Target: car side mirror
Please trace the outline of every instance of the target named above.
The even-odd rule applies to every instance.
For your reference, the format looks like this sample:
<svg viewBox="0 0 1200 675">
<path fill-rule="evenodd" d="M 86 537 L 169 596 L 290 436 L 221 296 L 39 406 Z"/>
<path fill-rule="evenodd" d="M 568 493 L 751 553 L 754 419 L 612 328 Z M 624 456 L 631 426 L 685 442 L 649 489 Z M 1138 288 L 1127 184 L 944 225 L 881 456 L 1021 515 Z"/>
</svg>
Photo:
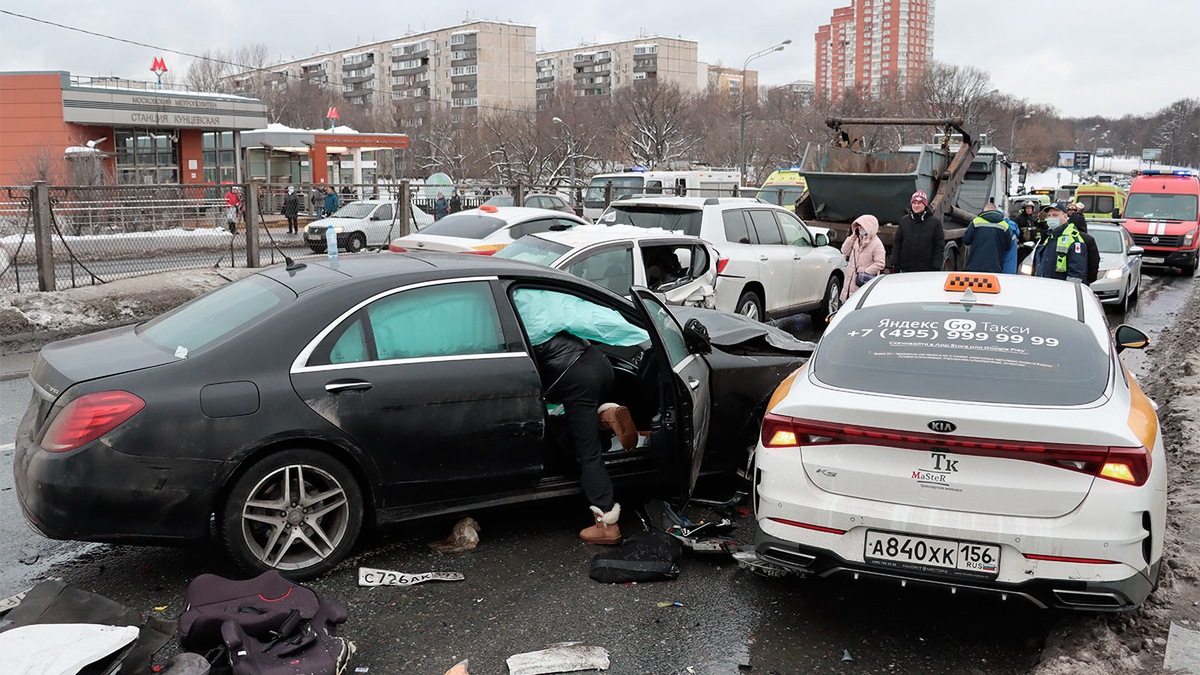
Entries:
<svg viewBox="0 0 1200 675">
<path fill-rule="evenodd" d="M 829 242 L 828 238 L 825 234 L 821 233 L 817 233 L 814 238 L 815 240 L 815 246 L 819 247 L 824 246 L 828 246 Z"/>
<path fill-rule="evenodd" d="M 690 353 L 695 354 L 708 354 L 712 352 L 712 348 L 708 330 L 698 319 L 692 318 L 686 322 L 683 330 L 685 339 Z"/>
<path fill-rule="evenodd" d="M 1126 349 L 1143 349 L 1149 345 L 1150 341 L 1147 335 L 1141 331 L 1126 324 L 1122 324 L 1115 329 L 1115 340 L 1118 353 Z"/>
<path fill-rule="evenodd" d="M 1128 248 L 1127 253 L 1130 255 L 1142 255 L 1144 252 L 1144 248 L 1140 246 L 1133 245 Z"/>
<path fill-rule="evenodd" d="M 1111 217 L 1115 219 L 1117 219 L 1121 218 L 1121 210 L 1119 209 L 1114 209 L 1112 212 Z"/>
</svg>

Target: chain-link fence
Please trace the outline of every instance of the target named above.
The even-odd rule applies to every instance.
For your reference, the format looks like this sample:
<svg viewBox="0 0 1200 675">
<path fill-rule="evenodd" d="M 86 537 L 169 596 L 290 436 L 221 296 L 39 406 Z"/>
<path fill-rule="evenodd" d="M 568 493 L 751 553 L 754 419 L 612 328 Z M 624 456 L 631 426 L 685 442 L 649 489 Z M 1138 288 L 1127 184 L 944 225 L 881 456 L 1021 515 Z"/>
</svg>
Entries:
<svg viewBox="0 0 1200 675">
<path fill-rule="evenodd" d="M 29 187 L 3 186 L 0 189 L 0 289 L 7 291 L 28 291 L 37 289 L 36 271 L 29 268 L 23 268 L 17 264 L 17 258 L 23 254 L 30 254 L 34 248 L 33 237 L 33 224 L 31 192 Z"/>
</svg>

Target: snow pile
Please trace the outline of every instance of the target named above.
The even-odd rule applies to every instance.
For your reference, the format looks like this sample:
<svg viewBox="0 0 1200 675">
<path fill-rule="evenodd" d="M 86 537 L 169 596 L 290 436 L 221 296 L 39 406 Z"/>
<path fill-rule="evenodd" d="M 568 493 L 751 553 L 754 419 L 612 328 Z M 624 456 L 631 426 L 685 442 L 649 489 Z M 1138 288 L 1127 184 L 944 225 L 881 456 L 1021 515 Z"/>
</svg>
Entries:
<svg viewBox="0 0 1200 675">
<path fill-rule="evenodd" d="M 247 276 L 256 270 L 243 268 L 225 269 L 210 269 L 174 271 L 119 280 L 110 283 L 51 292 L 30 292 L 9 294 L 0 299 L 0 351 L 7 353 L 35 350 L 49 341 L 142 321 L 158 315 L 230 281 Z"/>
<path fill-rule="evenodd" d="M 55 260 L 64 260 L 73 252 L 78 259 L 84 261 L 138 258 L 153 255 L 223 251 L 229 248 L 233 236 L 227 229 L 216 227 L 206 227 L 193 229 L 177 228 L 140 232 L 128 232 L 105 234 L 53 236 Z M 0 236 L 0 270 L 14 257 L 20 263 L 35 263 L 36 259 L 33 233 Z"/>
</svg>

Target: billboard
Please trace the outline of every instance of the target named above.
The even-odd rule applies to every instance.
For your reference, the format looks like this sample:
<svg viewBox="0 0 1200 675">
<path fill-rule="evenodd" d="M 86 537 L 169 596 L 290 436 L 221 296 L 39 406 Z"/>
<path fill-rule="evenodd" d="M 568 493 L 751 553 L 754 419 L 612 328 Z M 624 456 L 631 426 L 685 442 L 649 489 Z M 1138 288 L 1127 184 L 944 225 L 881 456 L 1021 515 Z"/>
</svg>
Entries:
<svg viewBox="0 0 1200 675">
<path fill-rule="evenodd" d="M 1161 161 L 1162 149 L 1156 148 L 1144 148 L 1142 151 L 1142 158 L 1144 161 L 1159 162 Z"/>
<path fill-rule="evenodd" d="M 1096 149 L 1096 157 L 1110 157 L 1114 156 L 1114 149 L 1101 147 Z"/>
<path fill-rule="evenodd" d="M 1079 151 L 1059 151 L 1057 164 L 1058 168 L 1077 170 L 1089 169 L 1091 166 L 1091 153 Z"/>
</svg>

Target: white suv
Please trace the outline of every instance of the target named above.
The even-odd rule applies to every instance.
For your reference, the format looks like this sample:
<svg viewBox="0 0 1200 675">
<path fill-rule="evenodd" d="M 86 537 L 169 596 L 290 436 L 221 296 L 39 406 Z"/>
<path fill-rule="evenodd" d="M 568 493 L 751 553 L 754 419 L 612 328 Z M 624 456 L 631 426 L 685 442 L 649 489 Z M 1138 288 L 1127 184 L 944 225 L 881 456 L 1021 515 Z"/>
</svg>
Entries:
<svg viewBox="0 0 1200 675">
<path fill-rule="evenodd" d="M 369 247 L 386 247 L 393 238 L 398 236 L 400 229 L 397 201 L 372 199 L 355 201 L 345 204 L 331 216 L 311 223 L 305 229 L 305 242 L 314 252 L 321 253 L 326 249 L 326 230 L 333 226 L 337 235 L 338 248 L 350 252 L 357 252 Z M 420 209 L 415 203 L 411 205 L 413 221 L 409 228 L 414 231 L 423 229 L 434 222 L 434 218 Z"/>
<path fill-rule="evenodd" d="M 687 197 L 638 197 L 614 203 L 600 217 L 598 225 L 628 225 L 677 231 L 709 241 L 719 252 L 716 298 L 717 309 L 742 314 L 758 320 L 780 317 L 801 312 L 809 312 L 818 320 L 838 310 L 846 272 L 846 261 L 839 251 L 829 246 L 825 232 L 810 230 L 802 220 L 786 209 L 747 198 Z"/>
</svg>

